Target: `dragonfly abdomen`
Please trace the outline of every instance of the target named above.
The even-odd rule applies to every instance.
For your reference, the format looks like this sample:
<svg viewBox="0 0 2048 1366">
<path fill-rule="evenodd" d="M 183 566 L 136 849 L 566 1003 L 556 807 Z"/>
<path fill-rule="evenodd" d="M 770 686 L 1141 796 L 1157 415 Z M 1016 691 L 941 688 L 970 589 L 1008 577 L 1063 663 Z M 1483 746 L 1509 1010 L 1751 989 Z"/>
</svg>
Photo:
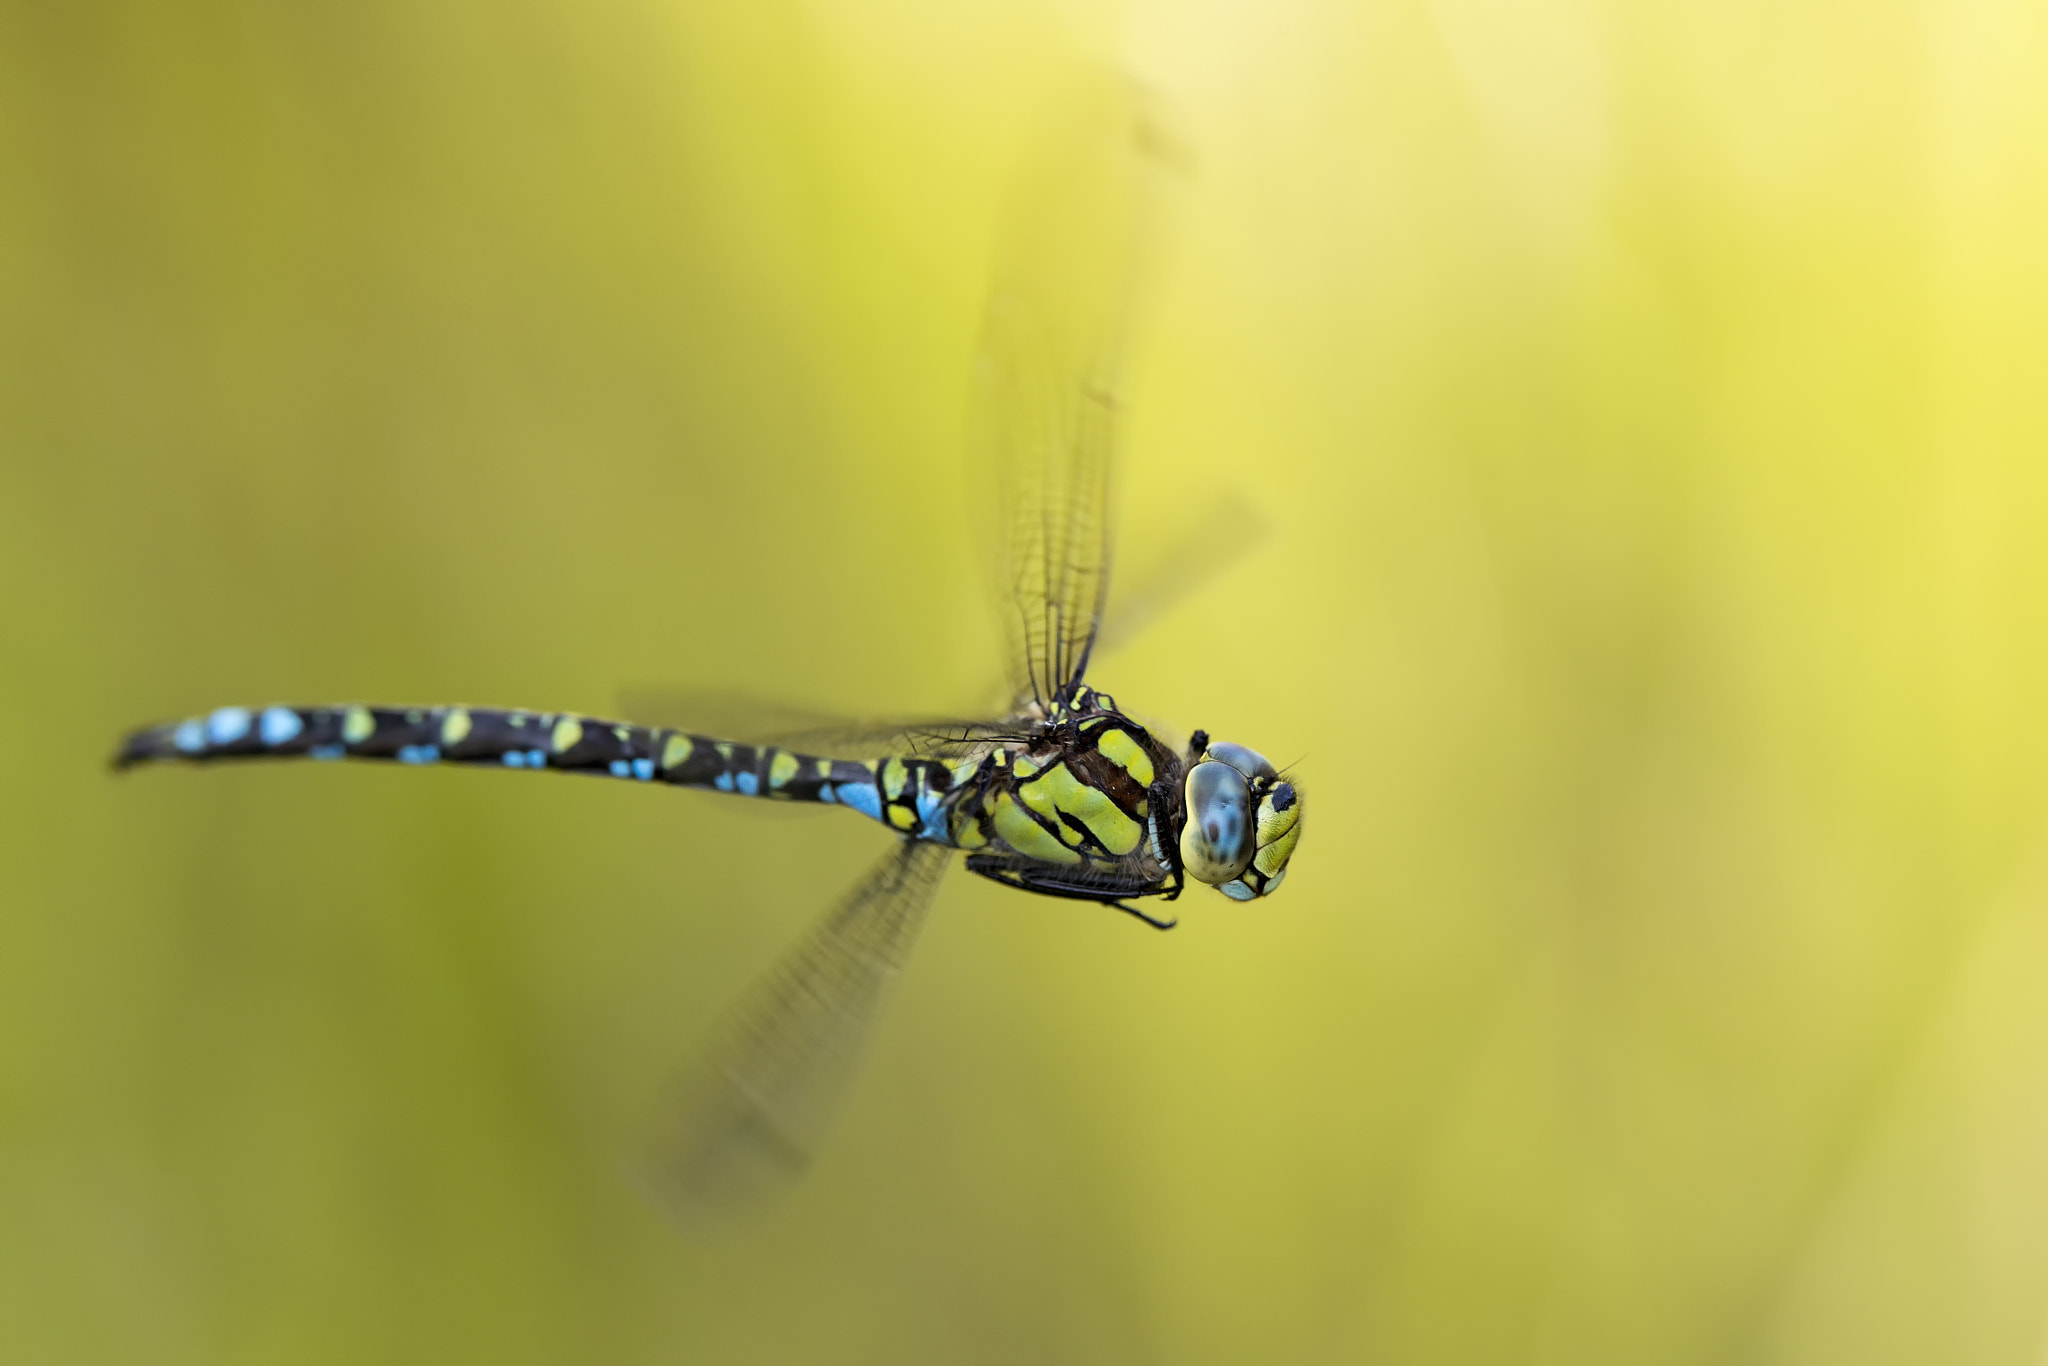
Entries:
<svg viewBox="0 0 2048 1366">
<path fill-rule="evenodd" d="M 845 805 L 899 832 L 945 841 L 941 798 L 955 785 L 953 772 L 937 761 L 894 757 L 869 761 L 841 760 L 572 714 L 460 706 L 414 707 L 276 705 L 260 709 L 233 707 L 136 732 L 127 738 L 113 761 L 117 769 L 153 761 L 201 762 L 249 758 L 371 759 L 418 765 L 445 763 L 578 773 L 698 788 L 769 799 Z"/>
</svg>

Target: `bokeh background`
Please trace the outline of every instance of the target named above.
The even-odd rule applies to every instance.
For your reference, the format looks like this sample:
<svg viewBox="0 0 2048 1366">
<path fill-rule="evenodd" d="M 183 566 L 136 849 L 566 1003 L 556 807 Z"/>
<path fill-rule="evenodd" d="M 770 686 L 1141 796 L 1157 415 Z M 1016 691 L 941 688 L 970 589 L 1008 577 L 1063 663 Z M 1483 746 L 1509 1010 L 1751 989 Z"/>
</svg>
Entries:
<svg viewBox="0 0 2048 1366">
<path fill-rule="evenodd" d="M 1693 2 L 840 3 L 15 0 L 0 17 L 0 1338 L 6 1362 L 2040 1362 L 2048 1331 L 2048 12 L 2023 0 Z M 102 761 L 123 727 L 236 701 L 464 701 L 610 712 L 626 687 L 736 691 L 853 713 L 958 709 L 995 676 L 959 452 L 983 282 L 1022 151 L 1065 79 L 1093 64 L 1131 71 L 1170 109 L 1189 167 L 1131 374 L 1121 561 L 1136 582 L 1221 504 L 1270 530 L 1094 671 L 1130 707 L 1300 761 L 1313 810 L 1286 890 L 1254 908 L 1197 895 L 1176 933 L 954 877 L 814 1178 L 760 1225 L 712 1244 L 679 1238 L 626 1172 L 650 1100 L 733 999 L 881 847 L 865 823 L 597 782 L 303 765 L 109 776 Z M 919 559 L 884 568 L 877 537 L 909 526 Z"/>
</svg>

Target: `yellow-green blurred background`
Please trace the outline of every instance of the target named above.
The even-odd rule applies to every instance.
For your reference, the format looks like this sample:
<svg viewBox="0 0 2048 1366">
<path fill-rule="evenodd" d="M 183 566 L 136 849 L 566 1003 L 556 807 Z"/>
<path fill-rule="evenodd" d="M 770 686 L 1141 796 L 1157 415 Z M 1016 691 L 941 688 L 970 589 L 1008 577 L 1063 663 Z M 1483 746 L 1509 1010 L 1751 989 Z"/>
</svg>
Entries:
<svg viewBox="0 0 2048 1366">
<path fill-rule="evenodd" d="M 2039 1362 L 2048 1344 L 2048 16 L 2023 0 L 1863 4 L 1469 0 L 814 3 L 13 0 L 0 19 L 0 1359 L 9 1362 Z M 648 1103 L 728 1003 L 882 847 L 865 823 L 607 783 L 300 765 L 109 776 L 101 764 L 121 728 L 235 701 L 462 701 L 610 712 L 624 686 L 741 691 L 851 712 L 957 709 L 995 675 L 958 452 L 982 287 L 1009 187 L 1050 95 L 1091 62 L 1133 71 L 1170 111 L 1190 164 L 1131 378 L 1122 563 L 1170 563 L 1177 531 L 1234 495 L 1274 533 L 1094 671 L 1129 707 L 1299 761 L 1313 809 L 1286 890 L 1253 908 L 1195 894 L 1175 934 L 954 876 L 814 1179 L 759 1227 L 708 1246 L 679 1239 L 626 1174 Z"/>
</svg>

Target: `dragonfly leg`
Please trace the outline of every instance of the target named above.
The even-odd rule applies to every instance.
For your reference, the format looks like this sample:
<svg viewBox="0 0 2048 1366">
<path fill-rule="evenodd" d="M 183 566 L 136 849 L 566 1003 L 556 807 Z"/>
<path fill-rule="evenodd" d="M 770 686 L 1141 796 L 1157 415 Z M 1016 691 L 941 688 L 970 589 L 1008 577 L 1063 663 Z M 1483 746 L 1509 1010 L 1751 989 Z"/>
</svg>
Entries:
<svg viewBox="0 0 2048 1366">
<path fill-rule="evenodd" d="M 1160 929 L 1172 928 L 1176 922 L 1157 918 L 1126 903 L 1127 898 L 1166 894 L 1160 885 L 1132 879 L 1113 880 L 1091 883 L 1065 880 L 1038 867 L 1018 866 L 999 856 L 994 857 L 970 855 L 965 864 L 969 871 L 1017 889 L 1056 898 L 1090 901 L 1111 906 Z"/>
<path fill-rule="evenodd" d="M 1152 928 L 1162 931 L 1171 930 L 1177 926 L 1177 919 L 1163 919 L 1152 916 L 1141 908 L 1121 901 L 1114 901 L 1106 903 L 1116 909 L 1134 917 Z"/>
</svg>

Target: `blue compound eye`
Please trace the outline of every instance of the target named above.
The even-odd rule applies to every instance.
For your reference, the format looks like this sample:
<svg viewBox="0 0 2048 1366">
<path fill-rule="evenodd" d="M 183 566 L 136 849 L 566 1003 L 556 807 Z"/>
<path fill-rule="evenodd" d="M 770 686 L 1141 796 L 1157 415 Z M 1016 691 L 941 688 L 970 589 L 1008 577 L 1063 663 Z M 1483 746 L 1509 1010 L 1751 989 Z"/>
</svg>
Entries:
<svg viewBox="0 0 2048 1366">
<path fill-rule="evenodd" d="M 1244 746 L 1228 742 L 1216 742 L 1208 747 L 1204 758 L 1221 762 L 1234 768 L 1252 783 L 1269 783 L 1277 780 L 1278 775 L 1272 764 L 1262 755 Z"/>
<path fill-rule="evenodd" d="M 1250 862 L 1254 851 L 1249 782 L 1244 774 L 1227 762 L 1204 761 L 1195 765 L 1188 773 L 1184 787 L 1186 818 L 1180 841 L 1182 861 L 1188 875 L 1213 886 L 1236 880 Z"/>
</svg>

